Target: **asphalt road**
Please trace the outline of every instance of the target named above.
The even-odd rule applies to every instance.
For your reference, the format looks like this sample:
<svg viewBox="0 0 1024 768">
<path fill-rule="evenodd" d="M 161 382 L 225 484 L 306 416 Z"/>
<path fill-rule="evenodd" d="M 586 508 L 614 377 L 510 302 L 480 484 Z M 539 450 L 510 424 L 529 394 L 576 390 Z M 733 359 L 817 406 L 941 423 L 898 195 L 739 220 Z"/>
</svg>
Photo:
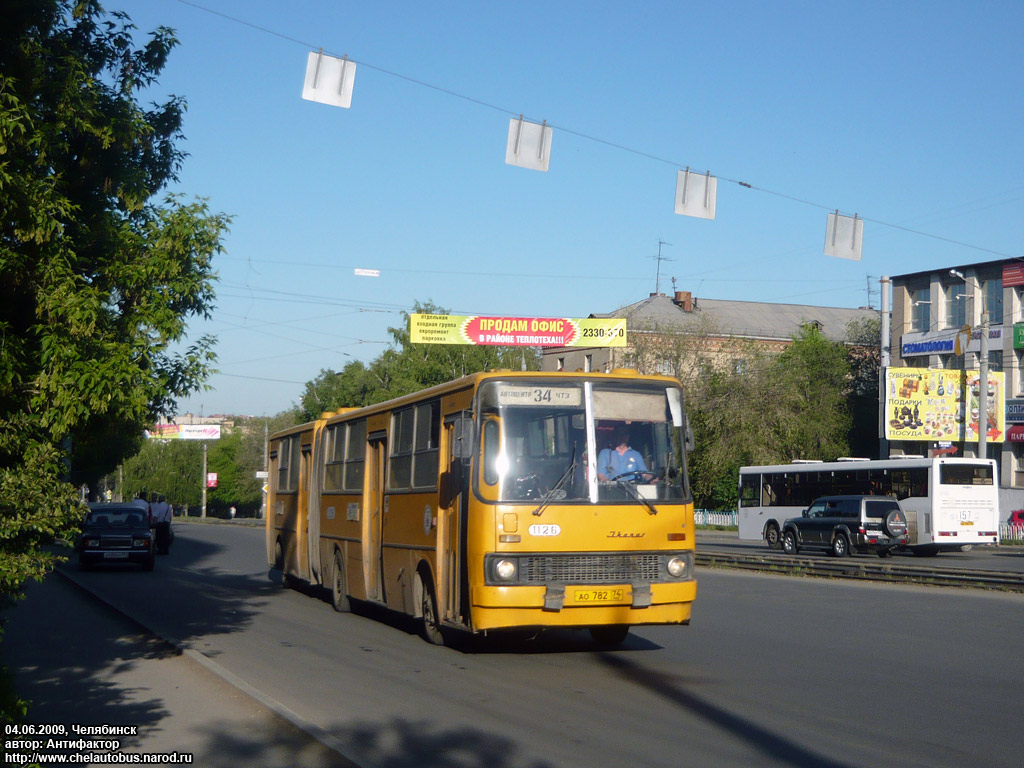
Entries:
<svg viewBox="0 0 1024 768">
<path fill-rule="evenodd" d="M 1024 673 L 1018 662 L 1024 595 L 993 592 L 844 582 L 702 569 L 692 626 L 635 629 L 621 650 L 602 651 L 582 632 L 555 632 L 530 640 L 462 644 L 457 649 L 432 647 L 417 637 L 408 623 L 387 614 L 336 614 L 320 596 L 282 588 L 279 575 L 266 569 L 261 529 L 184 524 L 170 555 L 159 559 L 155 572 L 103 571 L 72 574 L 76 579 L 155 631 L 205 655 L 271 700 L 325 731 L 359 766 L 388 768 L 399 766 L 679 766 L 829 768 L 920 766 L 1021 767 Z"/>
</svg>

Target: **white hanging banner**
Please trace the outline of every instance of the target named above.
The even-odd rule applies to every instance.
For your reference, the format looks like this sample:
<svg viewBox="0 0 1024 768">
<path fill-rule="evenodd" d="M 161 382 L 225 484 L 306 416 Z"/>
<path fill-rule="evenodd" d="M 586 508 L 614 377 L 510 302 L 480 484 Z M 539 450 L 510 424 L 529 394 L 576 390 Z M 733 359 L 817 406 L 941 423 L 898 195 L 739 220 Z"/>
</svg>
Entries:
<svg viewBox="0 0 1024 768">
<path fill-rule="evenodd" d="M 717 177 L 711 177 L 709 172 L 704 175 L 693 173 L 688 169 L 677 172 L 677 181 L 674 210 L 675 214 L 714 220 L 716 215 Z"/>
<path fill-rule="evenodd" d="M 534 170 L 548 171 L 552 136 L 552 128 L 546 125 L 546 121 L 541 124 L 526 121 L 521 117 L 510 119 L 505 163 Z"/>
<path fill-rule="evenodd" d="M 838 214 L 838 210 L 833 213 L 828 214 L 824 254 L 830 256 L 860 261 L 862 256 L 863 222 L 857 215 L 850 217 Z"/>
<path fill-rule="evenodd" d="M 345 108 L 350 107 L 354 83 L 356 64 L 346 57 L 341 59 L 318 52 L 309 52 L 302 96 L 303 99 Z"/>
</svg>

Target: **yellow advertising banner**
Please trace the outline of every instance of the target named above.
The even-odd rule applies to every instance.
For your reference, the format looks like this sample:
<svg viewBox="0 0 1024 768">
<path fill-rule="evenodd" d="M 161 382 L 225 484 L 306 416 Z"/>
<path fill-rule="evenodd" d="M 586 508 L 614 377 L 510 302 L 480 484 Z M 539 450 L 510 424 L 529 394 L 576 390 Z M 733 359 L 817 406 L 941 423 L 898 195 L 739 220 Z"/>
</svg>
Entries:
<svg viewBox="0 0 1024 768">
<path fill-rule="evenodd" d="M 886 438 L 890 440 L 971 442 L 978 441 L 980 378 L 978 371 L 947 369 L 889 368 L 886 373 L 886 391 L 885 408 Z M 987 384 L 987 439 L 991 442 L 1003 442 L 1005 430 L 1005 385 L 1003 372 L 989 372 Z"/>
<path fill-rule="evenodd" d="M 410 319 L 410 342 L 421 344 L 499 345 L 506 346 L 547 346 L 626 347 L 626 320 L 615 318 L 536 318 L 411 314 Z"/>
</svg>

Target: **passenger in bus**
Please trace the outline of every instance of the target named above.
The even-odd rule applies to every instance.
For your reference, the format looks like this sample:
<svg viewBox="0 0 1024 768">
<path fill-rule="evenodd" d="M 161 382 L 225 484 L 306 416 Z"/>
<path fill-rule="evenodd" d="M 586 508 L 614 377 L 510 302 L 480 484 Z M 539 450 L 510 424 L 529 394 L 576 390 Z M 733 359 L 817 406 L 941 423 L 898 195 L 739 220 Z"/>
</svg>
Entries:
<svg viewBox="0 0 1024 768">
<path fill-rule="evenodd" d="M 627 428 L 619 427 L 614 432 L 613 447 L 602 449 L 598 455 L 597 472 L 598 479 L 602 481 L 610 481 L 629 475 L 641 477 L 648 482 L 654 477 L 649 471 L 640 453 L 629 446 L 629 436 Z"/>
</svg>

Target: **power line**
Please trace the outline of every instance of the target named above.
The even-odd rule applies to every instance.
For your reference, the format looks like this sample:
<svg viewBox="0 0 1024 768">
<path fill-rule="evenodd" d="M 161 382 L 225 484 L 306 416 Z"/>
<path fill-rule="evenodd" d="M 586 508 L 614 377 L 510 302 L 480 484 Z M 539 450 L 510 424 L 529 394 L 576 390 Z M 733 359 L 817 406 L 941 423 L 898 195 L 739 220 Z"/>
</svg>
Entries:
<svg viewBox="0 0 1024 768">
<path fill-rule="evenodd" d="M 514 117 L 522 116 L 522 112 L 504 108 L 480 99 L 381 67 L 344 54 L 352 62 L 387 75 Z M 1022 259 L 1024 256 L 1009 254 L 958 240 L 914 229 L 867 216 L 859 216 L 862 220 L 881 226 L 971 249 L 1008 259 Z M 589 141 L 597 143 L 677 168 L 689 167 L 693 164 L 678 162 L 566 127 L 546 120 L 548 126 Z M 189 0 L 176 0 L 182 4 L 312 50 L 324 48 L 204 6 Z M 837 206 L 819 203 L 737 179 L 717 176 L 722 181 L 829 212 L 838 210 Z"/>
</svg>

